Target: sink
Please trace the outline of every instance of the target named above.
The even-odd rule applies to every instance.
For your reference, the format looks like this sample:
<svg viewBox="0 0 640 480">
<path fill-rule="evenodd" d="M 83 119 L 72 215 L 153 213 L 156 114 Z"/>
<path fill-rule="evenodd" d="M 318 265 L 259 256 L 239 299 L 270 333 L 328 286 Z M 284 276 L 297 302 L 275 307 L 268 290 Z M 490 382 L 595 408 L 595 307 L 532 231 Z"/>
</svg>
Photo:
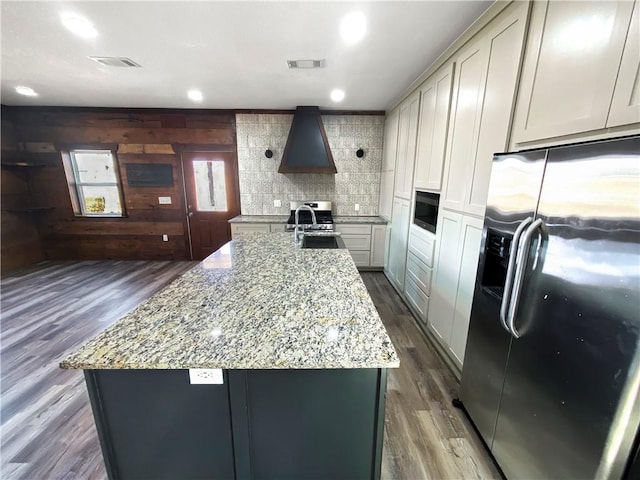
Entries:
<svg viewBox="0 0 640 480">
<path fill-rule="evenodd" d="M 302 240 L 301 248 L 306 249 L 342 249 L 346 248 L 343 239 L 338 235 L 329 235 L 325 234 L 321 235 L 305 234 Z"/>
</svg>

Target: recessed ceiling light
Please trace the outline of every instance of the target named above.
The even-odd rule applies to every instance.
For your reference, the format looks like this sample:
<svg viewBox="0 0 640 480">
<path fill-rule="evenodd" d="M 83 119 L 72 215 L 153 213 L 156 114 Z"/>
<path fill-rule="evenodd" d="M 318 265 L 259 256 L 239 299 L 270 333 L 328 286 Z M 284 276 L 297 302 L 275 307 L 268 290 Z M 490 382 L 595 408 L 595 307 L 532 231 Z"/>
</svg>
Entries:
<svg viewBox="0 0 640 480">
<path fill-rule="evenodd" d="M 366 17 L 361 11 L 356 11 L 348 14 L 341 20 L 340 28 L 341 36 L 346 43 L 352 44 L 362 39 L 366 32 Z"/>
<path fill-rule="evenodd" d="M 74 13 L 63 13 L 61 16 L 61 20 L 64 26 L 73 33 L 84 38 L 92 38 L 97 37 L 98 33 L 94 26 L 85 18 Z"/>
<path fill-rule="evenodd" d="M 343 100 L 345 96 L 345 92 L 343 90 L 339 89 L 335 89 L 331 91 L 330 96 L 333 102 L 339 102 Z"/>
<path fill-rule="evenodd" d="M 17 86 L 15 89 L 17 93 L 21 94 L 22 95 L 34 97 L 39 95 L 31 88 L 26 86 Z"/>
<path fill-rule="evenodd" d="M 201 91 L 194 89 L 190 90 L 189 90 L 187 94 L 189 99 L 195 102 L 199 102 L 203 100 L 203 95 Z"/>
</svg>

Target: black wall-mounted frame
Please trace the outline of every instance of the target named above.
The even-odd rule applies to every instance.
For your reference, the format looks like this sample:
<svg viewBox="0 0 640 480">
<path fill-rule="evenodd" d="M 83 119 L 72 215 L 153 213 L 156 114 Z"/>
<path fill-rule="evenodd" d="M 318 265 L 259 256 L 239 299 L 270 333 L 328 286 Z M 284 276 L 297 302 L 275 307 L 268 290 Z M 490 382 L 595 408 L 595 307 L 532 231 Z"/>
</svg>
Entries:
<svg viewBox="0 0 640 480">
<path fill-rule="evenodd" d="M 171 164 L 131 163 L 126 163 L 125 166 L 128 186 L 137 187 L 173 187 L 173 168 Z"/>
</svg>

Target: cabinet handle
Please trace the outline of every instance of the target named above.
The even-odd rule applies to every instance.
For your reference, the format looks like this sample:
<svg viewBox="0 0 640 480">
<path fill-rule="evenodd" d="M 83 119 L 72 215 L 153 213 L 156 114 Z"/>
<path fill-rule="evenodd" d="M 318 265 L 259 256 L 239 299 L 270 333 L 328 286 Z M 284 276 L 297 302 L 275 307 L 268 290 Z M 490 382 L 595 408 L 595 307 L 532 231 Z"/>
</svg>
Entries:
<svg viewBox="0 0 640 480">
<path fill-rule="evenodd" d="M 515 327 L 515 317 L 520 297 L 521 289 L 527 261 L 527 257 L 530 246 L 532 236 L 543 224 L 542 220 L 538 219 L 529 226 L 522 238 L 521 248 L 518 249 L 518 257 L 515 280 L 507 318 L 508 327 L 514 338 L 521 338 Z M 539 248 L 536 253 L 537 256 Z"/>
<path fill-rule="evenodd" d="M 509 259 L 500 312 L 500 320 L 503 327 L 507 332 L 512 333 L 507 324 L 507 316 L 511 295 L 515 266 L 519 250 L 518 250 L 521 235 L 525 228 L 533 222 L 533 217 L 528 217 L 520 223 L 515 232 L 511 243 Z"/>
</svg>

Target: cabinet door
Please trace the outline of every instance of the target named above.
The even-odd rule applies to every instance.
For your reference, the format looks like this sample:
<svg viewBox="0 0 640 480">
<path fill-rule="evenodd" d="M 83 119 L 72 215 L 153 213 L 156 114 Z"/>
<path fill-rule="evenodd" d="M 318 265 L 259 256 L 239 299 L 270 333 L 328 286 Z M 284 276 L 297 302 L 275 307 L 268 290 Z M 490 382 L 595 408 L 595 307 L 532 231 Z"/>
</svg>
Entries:
<svg viewBox="0 0 640 480">
<path fill-rule="evenodd" d="M 420 109 L 414 179 L 414 188 L 440 191 L 441 187 L 450 109 L 453 78 L 454 62 L 446 64 L 430 77 L 421 89 Z"/>
<path fill-rule="evenodd" d="M 271 231 L 270 224 L 263 224 L 241 223 L 235 223 L 231 225 L 231 229 L 232 239 L 236 239 L 239 234 L 248 233 L 268 233 Z"/>
<path fill-rule="evenodd" d="M 396 109 L 388 115 L 385 121 L 383 152 L 383 161 L 381 173 L 379 205 L 379 215 L 388 220 L 391 219 L 394 190 L 394 183 L 397 153 L 398 147 L 399 109 Z"/>
<path fill-rule="evenodd" d="M 514 5 L 511 11 L 499 17 L 489 25 L 483 35 L 484 43 L 483 48 L 486 52 L 486 77 L 481 94 L 481 104 L 477 142 L 477 146 L 466 170 L 469 176 L 465 183 L 466 190 L 462 211 L 484 217 L 493 156 L 494 153 L 508 151 L 510 124 L 515 101 L 517 80 L 524 46 L 525 29 L 528 11 L 528 5 L 524 3 Z"/>
<path fill-rule="evenodd" d="M 640 2 L 636 1 L 627 35 L 620 67 L 606 127 L 612 127 L 640 122 Z"/>
<path fill-rule="evenodd" d="M 399 290 L 403 292 L 404 284 L 407 252 L 409 223 L 409 201 L 401 198 L 394 198 L 388 264 L 388 275 L 390 279 Z"/>
<path fill-rule="evenodd" d="M 403 198 L 410 199 L 412 191 L 413 171 L 415 156 L 415 150 L 417 138 L 417 128 L 419 112 L 420 96 L 418 91 L 406 100 L 400 107 L 399 119 L 398 150 L 395 174 L 395 183 L 394 196 Z"/>
<path fill-rule="evenodd" d="M 396 173 L 393 170 L 389 171 L 383 171 L 381 174 L 380 195 L 379 204 L 379 215 L 388 220 L 391 219 L 393 201 L 394 181 L 394 174 Z"/>
<path fill-rule="evenodd" d="M 383 158 L 382 171 L 391 171 L 395 170 L 398 145 L 398 136 L 399 114 L 398 108 L 388 115 L 385 121 L 384 133 Z"/>
<path fill-rule="evenodd" d="M 462 214 L 440 209 L 438 221 L 438 236 L 436 250 L 436 266 L 433 273 L 428 314 L 428 326 L 436 335 L 443 345 L 448 346 L 451 335 L 454 317 L 454 308 L 456 299 L 461 261 L 460 254 L 462 219 Z"/>
<path fill-rule="evenodd" d="M 373 225 L 372 229 L 371 246 L 371 254 L 370 261 L 371 267 L 382 267 L 385 263 L 385 247 L 387 227 L 386 225 Z"/>
<path fill-rule="evenodd" d="M 633 6 L 632 2 L 595 1 L 583 2 L 551 1 L 547 2 L 534 2 L 518 103 L 516 130 L 514 140 L 519 143 L 584 132 L 605 127 L 610 104 Z"/>
<path fill-rule="evenodd" d="M 462 220 L 461 237 L 460 267 L 453 322 L 449 344 L 449 348 L 455 362 L 462 368 L 468 331 L 480 250 L 483 225 L 483 221 L 473 217 L 464 216 Z"/>
<path fill-rule="evenodd" d="M 445 169 L 445 177 L 441 202 L 442 207 L 462 212 L 466 194 L 466 185 L 470 178 L 471 159 L 475 156 L 479 111 L 481 107 L 481 93 L 484 87 L 485 54 L 482 39 L 475 39 L 455 57 L 456 68 L 454 82 L 448 150 Z"/>
</svg>

